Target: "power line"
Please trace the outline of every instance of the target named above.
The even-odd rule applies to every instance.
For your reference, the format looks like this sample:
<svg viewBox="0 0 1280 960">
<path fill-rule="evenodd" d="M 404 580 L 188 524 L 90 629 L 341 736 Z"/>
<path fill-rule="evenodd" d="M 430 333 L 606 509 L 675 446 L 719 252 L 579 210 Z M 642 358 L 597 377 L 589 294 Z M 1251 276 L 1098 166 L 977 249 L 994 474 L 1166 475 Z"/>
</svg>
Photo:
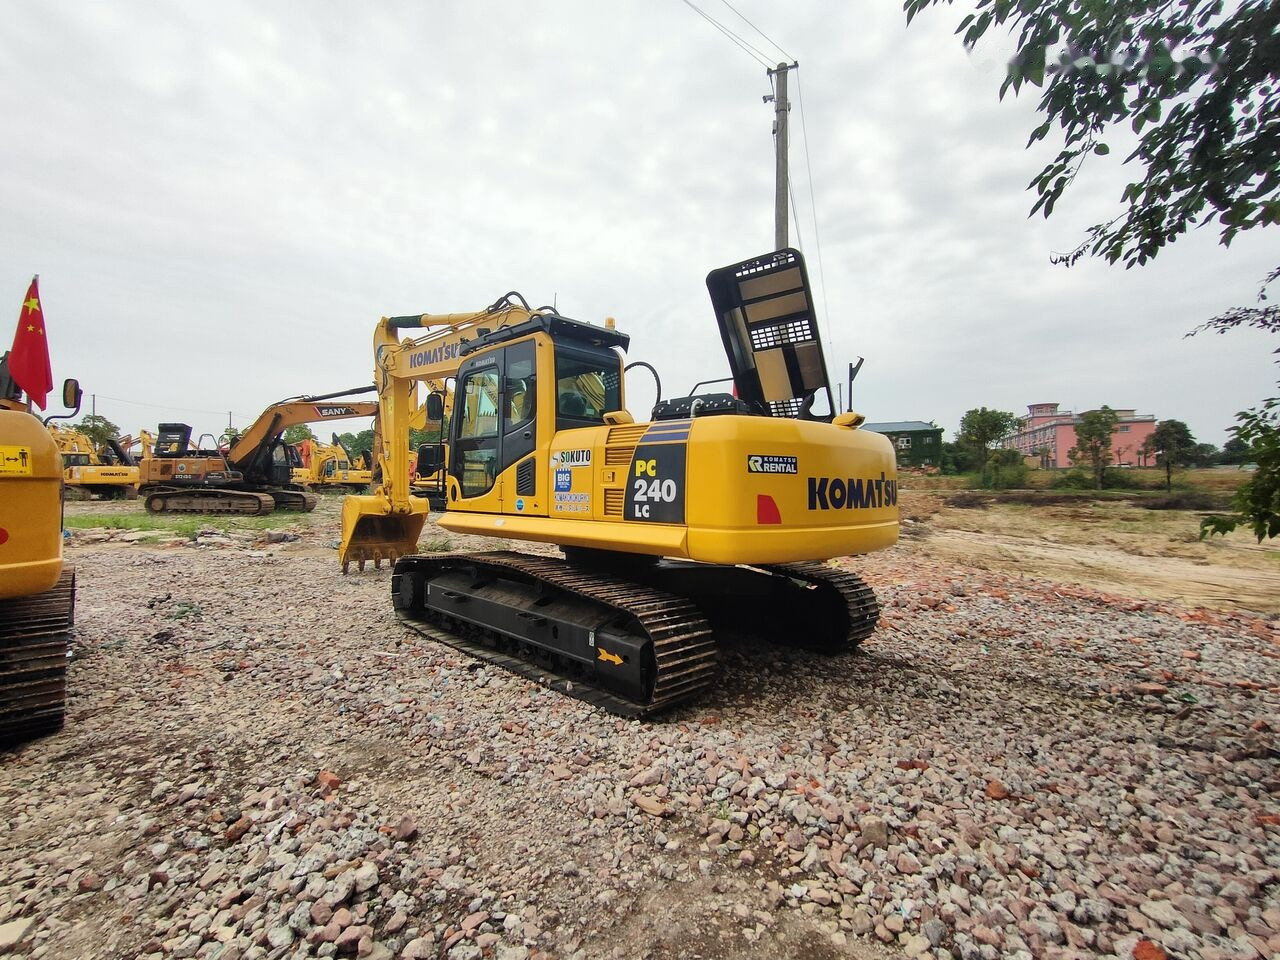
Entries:
<svg viewBox="0 0 1280 960">
<path fill-rule="evenodd" d="M 813 177 L 811 168 L 810 153 L 803 99 L 803 91 L 798 67 L 796 71 L 798 101 L 800 108 L 806 165 L 815 232 L 815 247 L 819 270 L 819 281 L 822 292 L 824 317 L 828 334 L 828 347 L 831 348 L 831 324 L 821 247 Z"/>
<path fill-rule="evenodd" d="M 788 175 L 787 182 L 787 190 L 790 201 L 792 220 L 795 228 L 796 236 L 796 248 L 803 252 L 803 242 L 794 195 L 791 178 Z"/>
<path fill-rule="evenodd" d="M 769 70 L 773 65 L 763 53 L 717 21 L 689 0 L 682 0 L 682 2 L 719 31 L 760 64 Z"/>
<path fill-rule="evenodd" d="M 243 419 L 251 419 L 256 416 L 227 410 L 210 410 L 195 408 L 188 408 L 176 407 L 168 404 L 162 405 L 129 400 L 96 393 L 94 397 L 128 405 L 161 410 L 169 410 L 186 413 L 196 413 L 223 416 L 230 413 L 235 417 Z"/>
<path fill-rule="evenodd" d="M 750 26 L 765 40 L 783 54 L 782 59 L 789 61 L 794 61 L 795 59 L 777 43 L 764 33 L 751 21 L 741 13 L 727 0 L 721 1 L 736 15 Z"/>
</svg>

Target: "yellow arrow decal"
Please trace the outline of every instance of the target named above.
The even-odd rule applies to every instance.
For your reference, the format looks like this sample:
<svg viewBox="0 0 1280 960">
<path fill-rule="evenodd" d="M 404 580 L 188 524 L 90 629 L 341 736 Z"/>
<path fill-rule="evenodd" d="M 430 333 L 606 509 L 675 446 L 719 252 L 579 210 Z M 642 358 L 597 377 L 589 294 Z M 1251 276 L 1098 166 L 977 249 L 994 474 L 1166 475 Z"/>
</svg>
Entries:
<svg viewBox="0 0 1280 960">
<path fill-rule="evenodd" d="M 623 663 L 623 659 L 618 655 L 610 653 L 602 648 L 598 648 L 598 659 L 602 661 L 614 663 L 616 665 L 620 665 Z"/>
</svg>

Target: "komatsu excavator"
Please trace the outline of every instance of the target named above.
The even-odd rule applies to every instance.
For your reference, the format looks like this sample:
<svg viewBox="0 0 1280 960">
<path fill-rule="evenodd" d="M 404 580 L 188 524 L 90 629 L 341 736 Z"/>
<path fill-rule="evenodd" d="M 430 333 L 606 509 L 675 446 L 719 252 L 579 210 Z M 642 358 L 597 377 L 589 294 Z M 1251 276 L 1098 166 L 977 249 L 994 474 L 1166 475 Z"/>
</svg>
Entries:
<svg viewBox="0 0 1280 960">
<path fill-rule="evenodd" d="M 211 442 L 208 448 L 191 447 L 191 427 L 181 423 L 161 423 L 151 453 L 140 462 L 141 489 L 149 513 L 207 513 L 264 514 L 277 510 L 313 511 L 319 499 L 293 481 L 293 469 L 302 465 L 296 450 L 282 439 L 285 429 L 295 424 L 373 416 L 377 411 L 377 401 L 345 401 L 341 398 L 374 391 L 372 386 L 325 395 L 291 398 L 271 405 L 224 450 Z"/>
<path fill-rule="evenodd" d="M 52 423 L 47 426 L 61 454 L 66 488 L 83 491 L 82 495 L 99 496 L 105 499 L 136 499 L 139 485 L 139 469 L 126 444 L 114 439 L 101 451 L 88 435 L 70 426 L 61 426 Z"/>
<path fill-rule="evenodd" d="M 66 658 L 74 618 L 75 570 L 63 564 L 62 533 L 62 467 L 57 445 L 8 375 L 5 361 L 0 358 L 0 749 L 62 728 L 65 710 Z M 73 414 L 79 409 L 81 394 L 76 380 L 65 381 L 62 398 Z"/>
<path fill-rule="evenodd" d="M 534 309 L 512 292 L 480 312 L 383 318 L 374 332 L 375 377 L 379 398 L 378 458 L 383 476 L 373 495 L 344 500 L 341 566 L 394 561 L 391 597 L 399 616 L 419 632 L 624 716 L 646 715 L 700 696 L 715 679 L 718 627 L 755 629 L 778 641 L 836 654 L 852 650 L 873 631 L 880 612 L 873 591 L 855 575 L 822 562 L 891 546 L 898 537 L 896 462 L 888 439 L 859 429 L 863 416 L 834 410 L 803 258 L 790 248 L 714 271 L 706 278 L 736 390 L 658 401 L 648 423 L 636 423 L 624 407 L 622 355 L 630 338 L 612 329 L 570 320 L 548 307 Z M 565 559 L 506 551 L 441 555 L 414 555 L 428 508 L 405 484 L 408 424 L 418 406 L 417 383 L 453 378 L 454 408 L 447 430 L 447 509 L 437 522 L 448 531 L 559 545 Z M 433 420 L 443 413 L 438 392 L 424 400 Z M 401 331 L 426 331 L 402 342 Z"/>
</svg>

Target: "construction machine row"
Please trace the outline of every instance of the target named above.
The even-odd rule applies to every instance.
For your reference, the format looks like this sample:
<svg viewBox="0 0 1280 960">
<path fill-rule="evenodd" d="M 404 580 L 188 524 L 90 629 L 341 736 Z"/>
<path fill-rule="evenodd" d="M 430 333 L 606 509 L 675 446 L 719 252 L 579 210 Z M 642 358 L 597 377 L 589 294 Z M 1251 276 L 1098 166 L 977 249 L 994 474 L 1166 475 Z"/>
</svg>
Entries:
<svg viewBox="0 0 1280 960">
<path fill-rule="evenodd" d="M 799 252 L 788 248 L 712 271 L 707 284 L 733 387 L 659 400 L 644 422 L 627 412 L 625 386 L 626 362 L 630 337 L 612 327 L 579 322 L 511 293 L 474 312 L 384 317 L 373 331 L 374 386 L 272 403 L 242 435 L 192 440 L 191 427 L 172 421 L 143 433 L 136 457 L 129 439 L 100 448 L 75 428 L 41 425 L 3 376 L 0 381 L 0 669 L 0 739 L 54 728 L 61 723 L 65 653 L 75 578 L 61 562 L 60 489 L 65 483 L 107 496 L 141 496 L 149 513 L 257 514 L 315 508 L 319 488 L 345 487 L 339 557 L 343 572 L 391 563 L 391 606 L 405 625 L 431 638 L 624 716 L 644 716 L 704 697 L 716 680 L 720 643 L 730 634 L 747 633 L 835 658 L 851 652 L 873 632 L 880 612 L 873 591 L 847 565 L 828 562 L 890 547 L 898 537 L 897 474 L 892 444 L 834 404 L 805 265 Z M 444 554 L 419 554 L 418 542 L 431 510 L 448 532 L 560 547 L 557 557 L 502 550 Z M 283 439 L 288 426 L 373 416 L 373 450 L 366 452 L 311 440 L 301 450 Z M 436 426 L 440 439 L 409 450 L 410 429 Z"/>
</svg>

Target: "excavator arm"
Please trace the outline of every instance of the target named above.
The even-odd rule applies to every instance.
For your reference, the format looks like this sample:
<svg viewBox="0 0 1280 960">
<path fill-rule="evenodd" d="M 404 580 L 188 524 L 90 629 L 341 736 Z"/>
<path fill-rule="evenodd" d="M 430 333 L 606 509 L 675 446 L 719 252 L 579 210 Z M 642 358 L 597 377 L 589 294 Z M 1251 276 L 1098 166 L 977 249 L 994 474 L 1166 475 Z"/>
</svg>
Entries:
<svg viewBox="0 0 1280 960">
<path fill-rule="evenodd" d="M 375 388 L 371 386 L 335 393 L 286 399 L 270 406 L 234 441 L 227 454 L 227 461 L 231 468 L 240 471 L 247 479 L 264 475 L 269 471 L 271 449 L 288 427 L 298 424 L 371 416 L 378 413 L 378 403 L 374 401 L 341 401 L 347 397 L 370 392 Z"/>
<path fill-rule="evenodd" d="M 531 309 L 517 294 L 508 294 L 484 310 L 470 313 L 382 317 L 374 331 L 375 385 L 378 396 L 378 415 L 373 456 L 382 479 L 371 496 L 348 496 L 344 502 L 340 560 L 345 573 L 352 561 L 362 570 L 369 560 L 376 565 L 415 552 L 429 507 L 425 499 L 413 496 L 409 472 L 409 428 L 425 421 L 425 407 L 417 401 L 418 385 L 425 382 L 433 391 L 441 392 L 445 380 L 456 373 L 463 359 L 462 348 L 468 340 L 487 332 L 523 322 L 543 311 Z M 401 331 L 426 330 L 419 336 L 401 340 Z"/>
</svg>

